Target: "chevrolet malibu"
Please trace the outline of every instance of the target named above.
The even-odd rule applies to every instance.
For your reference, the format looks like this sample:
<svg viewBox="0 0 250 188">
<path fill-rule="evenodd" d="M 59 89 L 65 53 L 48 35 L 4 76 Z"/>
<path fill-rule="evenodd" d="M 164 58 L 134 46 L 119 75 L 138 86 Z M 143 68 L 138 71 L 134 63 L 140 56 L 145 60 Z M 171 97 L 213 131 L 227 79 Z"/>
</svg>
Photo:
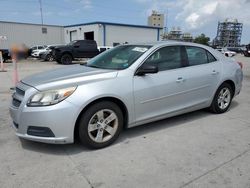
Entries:
<svg viewBox="0 0 250 188">
<path fill-rule="evenodd" d="M 192 43 L 167 41 L 165 42 L 125 45 L 118 46 L 99 55 L 89 61 L 85 64 L 68 66 L 64 68 L 48 71 L 25 78 L 18 83 L 10 107 L 10 113 L 17 136 L 25 139 L 48 143 L 56 143 L 60 144 L 71 143 L 77 138 L 87 147 L 100 148 L 110 145 L 117 139 L 122 129 L 136 126 L 208 107 L 213 113 L 225 113 L 229 108 L 233 97 L 240 93 L 243 76 L 241 68 L 242 64 L 224 56 L 219 52 L 209 47 Z"/>
</svg>

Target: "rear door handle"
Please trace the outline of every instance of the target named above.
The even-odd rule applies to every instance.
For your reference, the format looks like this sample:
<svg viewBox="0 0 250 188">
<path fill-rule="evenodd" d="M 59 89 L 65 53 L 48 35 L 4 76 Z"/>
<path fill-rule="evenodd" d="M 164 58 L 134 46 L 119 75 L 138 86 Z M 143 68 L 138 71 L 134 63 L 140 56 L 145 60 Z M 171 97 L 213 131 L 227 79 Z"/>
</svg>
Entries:
<svg viewBox="0 0 250 188">
<path fill-rule="evenodd" d="M 216 74 L 220 73 L 215 70 L 213 70 L 212 73 L 212 75 L 218 75 Z"/>
<path fill-rule="evenodd" d="M 176 81 L 178 83 L 184 82 L 184 79 L 182 77 L 178 77 Z"/>
</svg>

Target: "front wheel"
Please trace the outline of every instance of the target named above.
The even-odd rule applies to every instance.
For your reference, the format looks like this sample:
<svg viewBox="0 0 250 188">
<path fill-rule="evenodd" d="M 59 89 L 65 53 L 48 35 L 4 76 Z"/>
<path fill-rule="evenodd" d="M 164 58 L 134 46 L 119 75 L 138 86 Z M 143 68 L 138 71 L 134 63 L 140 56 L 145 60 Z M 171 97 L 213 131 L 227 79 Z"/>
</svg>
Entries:
<svg viewBox="0 0 250 188">
<path fill-rule="evenodd" d="M 50 62 L 54 60 L 53 56 L 49 54 L 49 56 L 48 54 L 46 60 Z"/>
<path fill-rule="evenodd" d="M 89 107 L 82 115 L 80 120 L 79 129 L 79 137 L 82 144 L 90 148 L 96 148 L 96 149 L 105 147 L 113 143 L 118 137 L 122 129 L 123 125 L 123 115 L 121 109 L 115 103 L 107 101 L 102 101 L 104 102 L 97 103 Z"/>
<path fill-rule="evenodd" d="M 227 111 L 230 106 L 233 97 L 233 93 L 232 88 L 228 83 L 223 83 L 217 90 L 212 103 L 210 107 L 211 111 L 215 113 L 223 113 Z"/>
</svg>

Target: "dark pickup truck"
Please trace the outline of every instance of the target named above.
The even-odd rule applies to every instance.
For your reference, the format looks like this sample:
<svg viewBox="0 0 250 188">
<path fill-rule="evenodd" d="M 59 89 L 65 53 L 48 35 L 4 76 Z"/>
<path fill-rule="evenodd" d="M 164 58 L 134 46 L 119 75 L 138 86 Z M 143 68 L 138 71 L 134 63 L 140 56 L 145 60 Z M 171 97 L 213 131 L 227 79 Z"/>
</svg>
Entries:
<svg viewBox="0 0 250 188">
<path fill-rule="evenodd" d="M 96 41 L 92 40 L 75 40 L 66 45 L 54 47 L 52 54 L 57 62 L 63 64 L 71 64 L 74 59 L 79 58 L 91 58 L 99 54 L 100 53 L 97 47 L 97 45 Z"/>
</svg>

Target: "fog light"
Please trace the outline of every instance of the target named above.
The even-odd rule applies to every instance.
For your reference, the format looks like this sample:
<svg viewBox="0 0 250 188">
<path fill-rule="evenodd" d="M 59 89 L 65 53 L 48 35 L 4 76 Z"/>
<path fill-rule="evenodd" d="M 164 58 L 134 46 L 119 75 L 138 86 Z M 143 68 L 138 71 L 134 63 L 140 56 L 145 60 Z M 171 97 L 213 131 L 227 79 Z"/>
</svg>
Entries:
<svg viewBox="0 0 250 188">
<path fill-rule="evenodd" d="M 27 132 L 27 134 L 32 136 L 47 137 L 55 137 L 54 133 L 52 132 L 50 128 L 46 127 L 39 127 L 33 126 L 29 126 Z"/>
</svg>

